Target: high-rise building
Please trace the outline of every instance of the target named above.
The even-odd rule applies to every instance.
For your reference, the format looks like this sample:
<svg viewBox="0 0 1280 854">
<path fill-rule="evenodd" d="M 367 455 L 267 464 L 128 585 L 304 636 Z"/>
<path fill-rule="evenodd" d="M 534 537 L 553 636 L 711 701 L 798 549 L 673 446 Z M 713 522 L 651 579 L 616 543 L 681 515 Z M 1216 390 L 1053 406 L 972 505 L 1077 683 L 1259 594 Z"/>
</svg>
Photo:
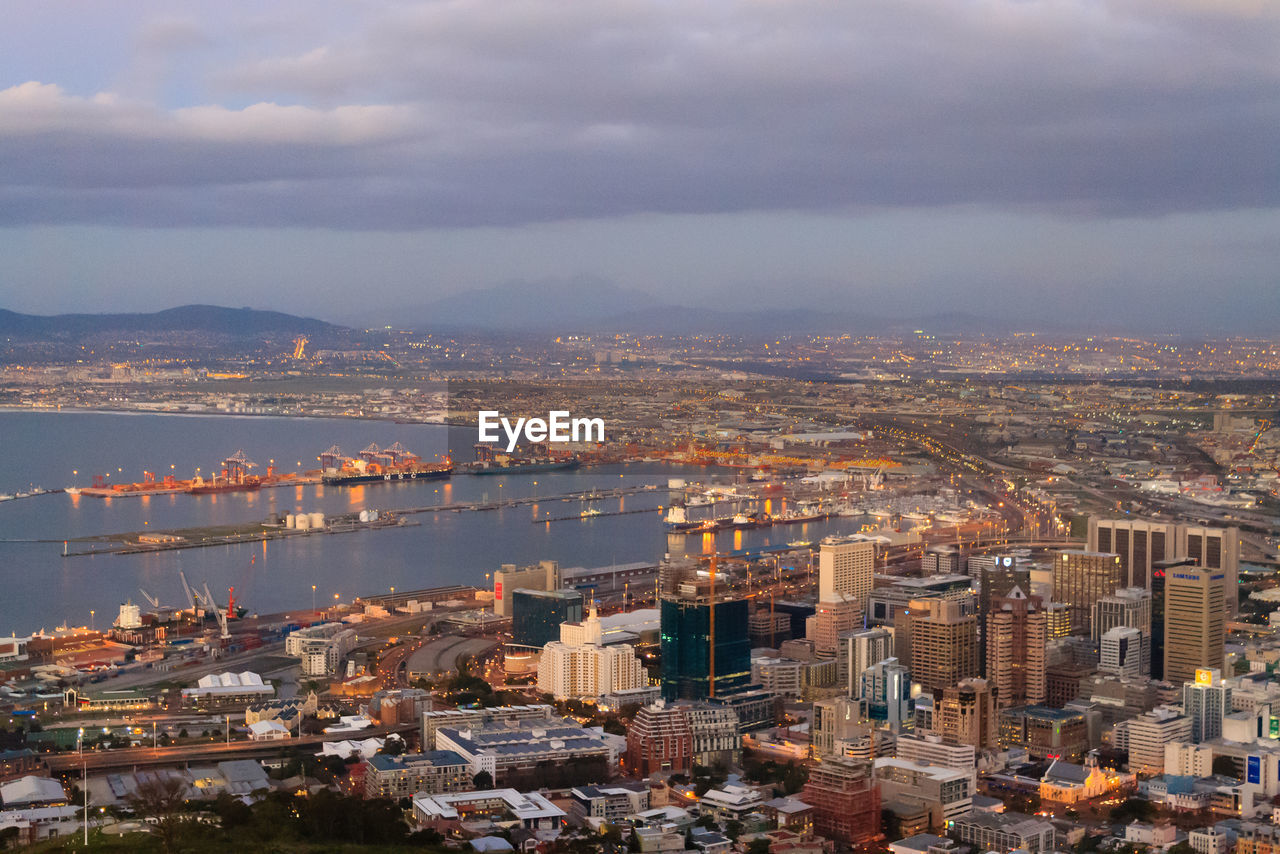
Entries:
<svg viewBox="0 0 1280 854">
<path fill-rule="evenodd" d="M 1194 680 L 1184 684 L 1183 695 L 1183 712 L 1191 721 L 1191 742 L 1199 744 L 1223 736 L 1223 718 L 1232 711 L 1232 685 L 1221 677 L 1219 669 L 1201 669 L 1196 671 Z"/>
<path fill-rule="evenodd" d="M 865 701 L 848 697 L 838 697 L 814 702 L 810 728 L 811 744 L 815 757 L 847 756 L 869 760 L 873 758 L 873 733 Z"/>
<path fill-rule="evenodd" d="M 1149 712 L 1117 725 L 1117 729 L 1123 728 L 1127 742 L 1126 748 L 1129 754 L 1129 768 L 1132 773 L 1159 774 L 1164 772 L 1165 744 L 1189 741 L 1191 736 L 1191 722 L 1189 718 L 1166 707 L 1159 707 Z"/>
<path fill-rule="evenodd" d="M 1111 594 L 1124 585 L 1124 577 L 1119 556 L 1113 553 L 1066 550 L 1057 553 L 1053 563 L 1053 600 L 1067 605 L 1073 634 L 1089 636 L 1094 604 L 1100 599 Z"/>
<path fill-rule="evenodd" d="M 881 821 L 880 792 L 874 781 L 871 763 L 834 757 L 813 766 L 801 794 L 802 801 L 813 806 L 814 831 L 822 836 L 847 845 L 869 840 L 879 833 Z"/>
<path fill-rule="evenodd" d="M 541 647 L 559 638 L 561 623 L 578 623 L 583 620 L 584 606 L 583 596 L 580 592 L 569 590 L 536 590 L 518 589 L 511 592 L 512 642 L 521 645 Z"/>
<path fill-rule="evenodd" d="M 1115 552 L 1120 556 L 1127 580 L 1123 586 L 1136 586 L 1151 590 L 1153 574 L 1159 562 L 1171 559 L 1191 557 L 1200 566 L 1223 571 L 1224 601 L 1230 615 L 1234 616 L 1238 611 L 1239 529 L 1234 527 L 1221 528 L 1132 519 L 1106 519 L 1090 517 L 1088 531 L 1088 546 L 1091 550 Z"/>
<path fill-rule="evenodd" d="M 940 545 L 927 548 L 922 558 L 921 573 L 924 577 L 955 574 L 962 572 L 963 558 L 961 551 L 954 546 L 948 545 Z"/>
<path fill-rule="evenodd" d="M 866 623 L 867 627 L 897 625 L 903 612 L 907 610 L 911 602 L 918 599 L 947 599 L 961 601 L 970 612 L 976 613 L 977 609 L 975 595 L 972 589 L 973 581 L 968 576 L 958 574 L 919 578 L 898 578 L 888 585 L 875 588 L 870 595 Z"/>
<path fill-rule="evenodd" d="M 537 667 L 538 691 L 551 694 L 557 699 L 599 698 L 604 695 L 643 688 L 648 684 L 646 673 L 633 648 L 627 644 L 603 645 L 602 628 L 596 609 L 592 607 L 587 618 L 580 624 L 566 623 L 561 626 L 560 640 L 546 644 Z"/>
<path fill-rule="evenodd" d="M 1100 638 L 1100 658 L 1099 669 L 1103 672 L 1130 679 L 1141 678 L 1143 661 L 1146 657 L 1144 637 L 1137 628 L 1121 625 L 1107 630 Z"/>
<path fill-rule="evenodd" d="M 1238 528 L 1217 528 L 1193 526 L 1179 526 L 1178 533 L 1179 556 L 1185 556 L 1196 560 L 1198 565 L 1220 573 L 1226 613 L 1233 618 L 1238 612 L 1239 591 L 1238 586 L 1240 536 Z"/>
<path fill-rule="evenodd" d="M 1185 566 L 1165 571 L 1165 620 L 1164 679 L 1176 683 L 1191 681 L 1199 669 L 1221 669 L 1223 664 L 1225 635 L 1225 605 L 1223 599 L 1223 571 L 1200 567 Z"/>
<path fill-rule="evenodd" d="M 1017 556 L 990 554 L 970 556 L 968 563 L 968 572 L 973 577 L 976 588 L 980 631 L 979 642 L 980 663 L 984 668 L 988 660 L 988 640 L 989 634 L 986 630 L 994 601 L 1010 595 L 1015 588 L 1027 595 L 1032 593 L 1028 569 L 1019 566 Z"/>
<path fill-rule="evenodd" d="M 1087 547 L 1090 551 L 1115 553 L 1119 557 L 1124 578 L 1121 587 L 1139 587 L 1149 590 L 1152 563 L 1174 555 L 1176 527 L 1173 523 L 1134 519 L 1103 519 L 1097 516 L 1089 518 Z"/>
<path fill-rule="evenodd" d="M 1149 675 L 1151 671 L 1151 646 L 1149 639 L 1152 633 L 1152 591 L 1139 587 L 1128 587 L 1102 598 L 1094 605 L 1092 624 L 1093 640 L 1100 643 L 1106 632 L 1118 627 L 1130 627 L 1138 630 L 1144 640 L 1142 644 L 1141 675 Z"/>
<path fill-rule="evenodd" d="M 705 700 L 744 689 L 749 683 L 751 674 L 748 601 L 735 598 L 725 584 L 717 590 L 714 570 L 708 575 L 699 574 L 697 564 L 664 564 L 660 571 L 662 682 L 662 696 L 669 700 L 680 699 Z"/>
<path fill-rule="evenodd" d="M 626 772 L 635 777 L 645 778 L 655 773 L 686 773 L 692 769 L 693 761 L 692 735 L 687 718 L 679 707 L 660 701 L 639 709 L 627 731 L 627 747 L 624 758 Z"/>
<path fill-rule="evenodd" d="M 911 696 L 911 677 L 907 669 L 901 665 L 896 658 L 888 658 L 865 669 L 861 675 L 859 697 L 867 702 L 868 715 L 872 720 L 884 722 L 891 731 L 897 732 L 910 725 L 913 719 Z"/>
<path fill-rule="evenodd" d="M 862 607 L 855 598 L 841 594 L 833 594 L 831 598 L 818 601 L 814 616 L 808 618 L 806 628 L 806 637 L 814 642 L 815 653 L 822 657 L 835 657 L 838 651 L 840 635 L 853 630 L 861 626 Z"/>
<path fill-rule="evenodd" d="M 774 611 L 768 607 L 762 607 L 757 603 L 756 609 L 749 617 L 749 629 L 752 648 L 777 648 L 781 644 L 791 639 L 791 618 L 789 614 Z"/>
<path fill-rule="evenodd" d="M 1090 743 L 1085 715 L 1081 711 L 1038 706 L 1006 708 L 1000 712 L 998 736 L 1001 747 L 1019 746 L 1025 748 L 1033 759 L 1042 760 L 1052 758 L 1078 763 L 1089 751 Z"/>
<path fill-rule="evenodd" d="M 1046 613 L 1048 640 L 1054 640 L 1069 637 L 1071 633 L 1070 618 L 1070 610 L 1064 603 L 1049 601 L 1042 601 L 1042 607 Z M 1047 587 L 1051 592 L 1051 584 Z"/>
<path fill-rule="evenodd" d="M 987 679 L 996 689 L 999 705 L 1003 707 L 1018 705 L 1040 705 L 1047 699 L 1046 664 L 1046 648 L 1048 641 L 1048 617 L 1038 597 L 1029 597 L 1016 586 L 1007 596 L 994 600 L 987 618 L 987 654 L 986 665 Z"/>
<path fill-rule="evenodd" d="M 934 691 L 934 730 L 940 734 L 946 743 L 971 745 L 977 750 L 997 747 L 997 717 L 996 694 L 987 680 L 978 678 L 964 679 L 956 685 Z"/>
<path fill-rule="evenodd" d="M 1152 601 L 1151 605 L 1152 615 L 1151 631 L 1148 638 L 1151 648 L 1151 678 L 1158 681 L 1164 681 L 1165 643 L 1166 579 L 1168 571 L 1181 567 L 1195 566 L 1195 561 L 1190 558 L 1172 558 L 1153 562 L 1151 582 Z"/>
<path fill-rule="evenodd" d="M 560 577 L 558 563 L 554 561 L 542 561 L 536 565 L 520 568 L 513 564 L 504 564 L 494 575 L 494 615 L 501 617 L 510 617 L 512 613 L 511 605 L 513 592 L 517 589 L 523 589 L 549 591 L 557 589 L 560 585 Z"/>
<path fill-rule="evenodd" d="M 822 542 L 819 551 L 819 601 L 827 601 L 839 597 L 852 597 L 858 604 L 861 612 L 865 613 L 868 599 L 872 589 L 875 565 L 876 543 L 864 540 L 847 540 L 849 541 Z"/>
<path fill-rule="evenodd" d="M 841 671 L 847 674 L 846 691 L 848 696 L 858 696 L 860 688 L 862 672 L 873 665 L 893 655 L 893 636 L 886 628 L 873 628 L 868 630 L 843 633 L 840 638 L 840 647 Z"/>
<path fill-rule="evenodd" d="M 953 686 L 963 679 L 979 675 L 980 669 L 978 654 L 977 616 L 971 612 L 967 613 L 963 603 L 955 600 L 923 599 L 912 601 L 904 614 L 900 633 L 895 636 L 895 650 L 909 653 L 909 667 L 914 678 L 926 692 Z"/>
</svg>

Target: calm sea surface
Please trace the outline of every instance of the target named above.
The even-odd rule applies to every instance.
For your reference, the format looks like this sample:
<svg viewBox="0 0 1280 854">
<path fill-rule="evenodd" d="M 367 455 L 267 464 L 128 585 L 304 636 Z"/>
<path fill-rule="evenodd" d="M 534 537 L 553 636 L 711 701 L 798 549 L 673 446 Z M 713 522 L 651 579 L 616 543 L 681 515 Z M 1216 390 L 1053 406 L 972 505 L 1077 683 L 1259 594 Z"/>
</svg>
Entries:
<svg viewBox="0 0 1280 854">
<path fill-rule="evenodd" d="M 669 551 L 703 549 L 702 538 L 667 537 L 656 507 L 667 502 L 666 482 L 671 475 L 728 481 L 733 474 L 641 463 L 563 472 L 483 477 L 458 474 L 448 481 L 342 487 L 306 486 L 204 496 L 178 495 L 110 499 L 57 494 L 0 502 L 0 636 L 68 624 L 88 625 L 92 608 L 98 628 L 110 624 L 125 599 L 144 604 L 139 587 L 168 604 L 184 603 L 178 569 L 196 586 L 207 583 L 220 599 L 234 585 L 237 599 L 252 612 L 269 613 L 310 606 L 314 583 L 319 601 L 450 584 L 485 584 L 485 574 L 503 564 L 555 559 L 565 566 L 597 566 L 641 560 L 656 561 Z M 189 478 L 199 466 L 206 475 L 238 448 L 264 468 L 272 459 L 280 470 L 317 468 L 316 456 L 335 442 L 352 455 L 374 441 L 383 447 L 397 441 L 425 458 L 453 450 L 455 461 L 471 460 L 474 429 L 361 420 L 59 412 L 0 412 L 0 493 L 90 484 L 94 474 L 112 474 L 108 482 L 141 480 L 143 470 Z M 298 511 L 332 514 L 508 497 L 543 496 L 639 484 L 658 484 L 661 489 L 592 503 L 549 501 L 490 512 L 432 513 L 410 516 L 421 526 L 292 538 L 282 541 L 136 555 L 103 555 L 63 558 L 61 540 L 89 535 L 254 521 Z M 840 519 L 826 522 L 716 535 L 716 546 L 722 550 L 758 547 L 857 531 L 859 520 Z M 654 507 L 652 512 L 533 525 L 533 516 L 575 515 L 589 506 L 608 511 Z"/>
</svg>

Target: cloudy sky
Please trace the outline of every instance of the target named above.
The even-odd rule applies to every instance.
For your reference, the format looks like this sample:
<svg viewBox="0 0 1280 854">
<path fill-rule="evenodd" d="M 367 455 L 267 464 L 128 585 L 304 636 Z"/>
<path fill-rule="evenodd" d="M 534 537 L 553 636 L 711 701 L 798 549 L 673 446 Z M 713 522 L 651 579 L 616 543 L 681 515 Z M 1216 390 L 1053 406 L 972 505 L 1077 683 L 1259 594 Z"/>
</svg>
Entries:
<svg viewBox="0 0 1280 854">
<path fill-rule="evenodd" d="M 0 306 L 30 312 L 141 310 L 197 301 L 281 309 L 338 320 L 404 317 L 442 297 L 513 282 L 537 289 L 565 281 L 602 280 L 687 305 L 769 308 L 819 303 L 901 317 L 959 311 L 1021 322 L 1280 332 L 1280 4 L 1270 0 L 437 0 L 403 3 L 350 0 L 83 3 L 58 0 L 8 0 L 0 36 Z"/>
</svg>

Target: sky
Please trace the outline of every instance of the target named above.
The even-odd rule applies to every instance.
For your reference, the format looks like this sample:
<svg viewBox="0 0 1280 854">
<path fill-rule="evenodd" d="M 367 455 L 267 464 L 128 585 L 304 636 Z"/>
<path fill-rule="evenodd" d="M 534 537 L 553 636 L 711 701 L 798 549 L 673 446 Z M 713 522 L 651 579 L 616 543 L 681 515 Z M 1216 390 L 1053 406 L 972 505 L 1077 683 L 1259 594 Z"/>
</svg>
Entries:
<svg viewBox="0 0 1280 854">
<path fill-rule="evenodd" d="M 0 39 L 0 307 L 36 313 L 148 310 L 195 302 L 277 309 L 341 322 L 425 318 L 440 300 L 498 286 L 554 290 L 558 283 L 590 280 L 649 293 L 660 303 L 759 310 L 816 306 L 904 317 L 960 312 L 1033 326 L 1041 322 L 1113 329 L 1280 333 L 1280 4 L 1267 0 L 441 0 L 402 3 L 349 0 L 83 3 L 64 0 L 9 0 Z"/>
</svg>

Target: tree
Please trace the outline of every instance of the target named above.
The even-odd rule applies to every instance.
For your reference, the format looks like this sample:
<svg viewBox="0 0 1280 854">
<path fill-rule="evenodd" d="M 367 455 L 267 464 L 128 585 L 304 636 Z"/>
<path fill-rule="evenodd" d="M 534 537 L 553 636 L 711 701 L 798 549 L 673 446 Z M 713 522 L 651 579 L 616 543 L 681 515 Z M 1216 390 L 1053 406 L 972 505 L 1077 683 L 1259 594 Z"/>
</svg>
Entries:
<svg viewBox="0 0 1280 854">
<path fill-rule="evenodd" d="M 735 819 L 726 823 L 725 828 L 725 835 L 731 840 L 736 841 L 741 834 L 743 829 L 742 822 Z"/>
<path fill-rule="evenodd" d="M 180 812 L 186 799 L 186 782 L 178 777 L 147 777 L 139 782 L 133 794 L 129 796 L 127 803 L 136 814 L 153 820 L 164 852 L 175 851 L 178 840 L 188 820 Z"/>
<path fill-rule="evenodd" d="M 633 825 L 627 843 L 629 852 L 641 852 L 641 844 L 637 833 Z"/>
<path fill-rule="evenodd" d="M 1139 798 L 1131 797 L 1111 810 L 1110 819 L 1113 823 L 1128 823 L 1135 820 L 1140 821 L 1147 821 L 1154 817 L 1156 811 L 1154 806 L 1149 801 Z"/>
<path fill-rule="evenodd" d="M 403 739 L 393 736 L 388 736 L 384 742 L 384 746 L 377 752 L 391 756 L 399 756 L 405 753 L 407 748 Z"/>
<path fill-rule="evenodd" d="M 771 841 L 766 837 L 759 837 L 751 841 L 748 845 L 746 850 L 746 854 L 770 854 L 770 849 Z"/>
</svg>

